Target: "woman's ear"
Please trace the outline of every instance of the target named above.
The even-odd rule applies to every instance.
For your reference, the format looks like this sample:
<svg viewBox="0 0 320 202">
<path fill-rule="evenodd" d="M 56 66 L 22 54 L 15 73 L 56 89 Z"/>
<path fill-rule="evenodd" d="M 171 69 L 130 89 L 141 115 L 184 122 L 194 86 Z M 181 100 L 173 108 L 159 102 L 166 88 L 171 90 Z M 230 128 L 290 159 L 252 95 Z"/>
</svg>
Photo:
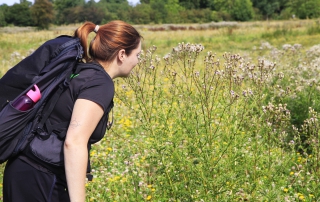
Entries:
<svg viewBox="0 0 320 202">
<path fill-rule="evenodd" d="M 123 49 L 121 49 L 118 53 L 118 59 L 121 61 L 123 61 L 126 56 L 125 50 Z"/>
</svg>

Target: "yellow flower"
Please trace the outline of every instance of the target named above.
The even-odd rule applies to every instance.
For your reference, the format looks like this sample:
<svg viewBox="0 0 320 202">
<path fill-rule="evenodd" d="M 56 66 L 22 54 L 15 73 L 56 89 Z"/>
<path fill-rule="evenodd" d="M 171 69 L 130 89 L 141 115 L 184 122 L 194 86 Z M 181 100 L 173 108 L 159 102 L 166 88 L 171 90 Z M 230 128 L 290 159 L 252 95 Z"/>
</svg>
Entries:
<svg viewBox="0 0 320 202">
<path fill-rule="evenodd" d="M 290 172 L 290 175 L 294 175 L 294 172 Z"/>
<path fill-rule="evenodd" d="M 152 188 L 152 185 L 147 185 L 148 188 Z"/>
<path fill-rule="evenodd" d="M 301 162 L 302 157 L 298 157 L 297 162 Z"/>
<path fill-rule="evenodd" d="M 304 200 L 305 198 L 302 194 L 299 196 L 299 200 Z"/>
<path fill-rule="evenodd" d="M 147 196 L 147 200 L 151 200 L 152 197 L 149 195 Z"/>
<path fill-rule="evenodd" d="M 284 188 L 283 191 L 287 193 L 289 190 L 286 188 Z"/>
<path fill-rule="evenodd" d="M 133 95 L 134 91 L 132 90 L 128 91 L 125 92 L 127 93 L 125 93 L 127 97 L 129 97 Z"/>
<path fill-rule="evenodd" d="M 145 157 L 143 156 L 140 161 L 142 164 L 145 160 Z"/>
<path fill-rule="evenodd" d="M 309 196 L 310 198 L 314 198 L 314 195 L 313 194 L 309 194 Z"/>
<path fill-rule="evenodd" d="M 123 183 L 128 181 L 127 180 L 125 177 L 124 177 L 119 181 Z"/>
</svg>

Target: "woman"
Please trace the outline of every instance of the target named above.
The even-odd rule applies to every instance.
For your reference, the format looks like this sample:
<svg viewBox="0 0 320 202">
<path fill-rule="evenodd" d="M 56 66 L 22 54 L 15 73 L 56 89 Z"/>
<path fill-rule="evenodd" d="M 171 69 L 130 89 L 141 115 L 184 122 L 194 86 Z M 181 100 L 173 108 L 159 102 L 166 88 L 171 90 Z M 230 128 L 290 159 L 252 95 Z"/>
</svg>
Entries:
<svg viewBox="0 0 320 202">
<path fill-rule="evenodd" d="M 5 168 L 3 184 L 3 196 L 4 202 L 57 201 L 73 201 L 71 202 L 85 201 L 85 184 L 86 172 L 88 161 L 88 143 L 94 143 L 102 139 L 107 126 L 108 114 L 113 105 L 114 88 L 112 79 L 119 77 L 125 77 L 129 75 L 132 69 L 136 66 L 141 49 L 141 35 L 130 25 L 121 21 L 113 21 L 101 26 L 95 25 L 89 21 L 85 23 L 75 31 L 74 36 L 80 38 L 83 49 L 89 51 L 84 51 L 83 57 L 87 65 L 99 66 L 102 70 L 90 69 L 85 69 L 73 78 L 69 87 L 61 96 L 49 118 L 53 126 L 65 121 L 69 122 L 63 146 L 63 151 L 64 163 L 60 164 L 53 164 L 49 163 L 36 152 L 37 148 L 33 146 L 32 142 L 22 154 L 15 158 L 9 160 Z M 92 31 L 97 34 L 88 47 L 87 42 L 88 36 Z M 81 61 L 78 65 L 84 65 Z M 45 152 L 50 152 L 50 148 Z"/>
</svg>

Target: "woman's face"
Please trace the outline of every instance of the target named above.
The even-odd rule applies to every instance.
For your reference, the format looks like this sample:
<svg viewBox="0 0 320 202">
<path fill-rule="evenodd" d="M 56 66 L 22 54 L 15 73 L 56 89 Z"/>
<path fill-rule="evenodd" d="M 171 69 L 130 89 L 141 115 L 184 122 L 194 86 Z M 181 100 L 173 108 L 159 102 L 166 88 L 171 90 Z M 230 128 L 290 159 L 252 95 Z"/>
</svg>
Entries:
<svg viewBox="0 0 320 202">
<path fill-rule="evenodd" d="M 136 66 L 139 61 L 139 57 L 141 50 L 141 40 L 137 48 L 132 51 L 130 55 L 126 55 L 125 53 L 125 59 L 124 57 L 123 64 L 119 67 L 120 69 L 119 76 L 121 77 L 125 77 L 129 76 L 133 68 Z"/>
</svg>

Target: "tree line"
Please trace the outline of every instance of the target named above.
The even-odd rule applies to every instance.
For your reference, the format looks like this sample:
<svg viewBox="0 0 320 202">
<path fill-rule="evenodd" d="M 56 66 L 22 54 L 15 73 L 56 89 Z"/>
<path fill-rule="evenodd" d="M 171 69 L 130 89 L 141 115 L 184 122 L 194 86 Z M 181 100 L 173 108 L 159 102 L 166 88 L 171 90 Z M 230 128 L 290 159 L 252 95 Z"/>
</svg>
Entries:
<svg viewBox="0 0 320 202">
<path fill-rule="evenodd" d="M 301 19 L 314 18 L 320 17 L 320 0 L 140 0 L 140 3 L 136 5 L 130 5 L 127 0 L 100 0 L 98 3 L 93 0 L 35 0 L 34 4 L 27 0 L 20 0 L 20 3 L 9 6 L 5 4 L 0 5 L 0 26 L 6 26 L 10 25 L 21 26 L 35 26 L 41 29 L 48 29 L 50 24 L 60 25 L 77 23 L 87 21 L 91 21 L 97 24 L 102 24 L 112 20 L 120 19 L 133 24 L 193 23 L 205 23 L 215 21 L 242 21 L 297 18 Z"/>
</svg>

